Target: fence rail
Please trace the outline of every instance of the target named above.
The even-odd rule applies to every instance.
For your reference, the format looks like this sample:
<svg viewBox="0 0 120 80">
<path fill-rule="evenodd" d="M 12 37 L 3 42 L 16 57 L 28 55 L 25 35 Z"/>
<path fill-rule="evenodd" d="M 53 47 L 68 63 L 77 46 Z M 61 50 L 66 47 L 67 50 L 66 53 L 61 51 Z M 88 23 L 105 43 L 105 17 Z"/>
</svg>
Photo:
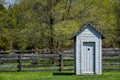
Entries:
<svg viewBox="0 0 120 80">
<path fill-rule="evenodd" d="M 68 70 L 73 70 L 73 66 L 74 62 L 73 63 L 74 59 L 73 61 L 73 54 L 68 55 L 60 54 L 0 54 L 0 71 L 5 71 L 3 72 L 10 71 L 20 71 L 18 72 L 23 71 L 61 71 L 66 70 L 70 69 Z M 69 60 L 68 58 L 69 56 Z M 72 58 L 70 58 L 71 56 Z"/>
<path fill-rule="evenodd" d="M 58 72 L 67 71 L 72 71 L 73 73 L 74 67 L 74 56 L 73 52 L 60 53 L 52 54 L 34 54 L 36 53 L 31 54 L 29 50 L 29 54 L 27 54 L 26 55 L 26 51 L 24 51 L 25 53 L 21 52 L 21 54 L 3 54 L 4 53 L 3 50 L 1 54 L 0 52 L 0 71 L 6 72 L 15 71 L 15 72 L 17 71 L 22 72 L 20 71 L 24 72 L 43 71 L 47 71 L 47 72 L 49 71 L 56 72 L 60 71 Z M 116 48 L 118 49 L 114 49 L 110 48 L 112 49 L 103 49 L 102 53 L 103 55 L 103 71 L 120 71 L 120 49 Z M 20 51 L 18 52 L 20 53 Z"/>
</svg>

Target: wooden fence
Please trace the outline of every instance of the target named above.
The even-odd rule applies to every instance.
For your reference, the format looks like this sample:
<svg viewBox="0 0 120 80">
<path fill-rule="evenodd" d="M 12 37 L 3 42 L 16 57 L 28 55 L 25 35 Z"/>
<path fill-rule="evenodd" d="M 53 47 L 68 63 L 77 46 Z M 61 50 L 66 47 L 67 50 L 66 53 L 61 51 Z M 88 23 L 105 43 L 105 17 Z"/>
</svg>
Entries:
<svg viewBox="0 0 120 80">
<path fill-rule="evenodd" d="M 50 71 L 55 72 L 69 71 L 73 72 L 74 70 L 74 57 L 73 52 L 66 53 L 46 54 L 38 54 L 32 53 L 28 54 L 21 52 L 22 53 L 18 52 L 21 54 L 2 54 L 1 52 L 0 57 L 0 71 L 3 72 L 8 72 L 12 71 L 27 72 L 39 71 L 39 72 L 43 71 L 52 72 Z M 108 48 L 110 49 L 103 49 L 103 71 L 120 71 L 120 50 L 118 49 L 112 49 Z"/>
<path fill-rule="evenodd" d="M 26 71 L 33 71 L 31 72 L 36 71 L 55 71 L 53 72 L 62 71 L 66 71 L 73 70 L 73 66 L 74 62 L 73 58 L 73 54 L 0 54 L 0 71 L 6 72 L 7 71 L 20 71 L 18 72 L 23 71 L 23 72 Z"/>
<path fill-rule="evenodd" d="M 103 58 L 102 57 L 103 62 L 102 60 L 103 64 L 103 71 L 120 71 L 120 49 L 118 48 L 105 48 L 107 49 L 104 48 L 102 52 Z"/>
</svg>

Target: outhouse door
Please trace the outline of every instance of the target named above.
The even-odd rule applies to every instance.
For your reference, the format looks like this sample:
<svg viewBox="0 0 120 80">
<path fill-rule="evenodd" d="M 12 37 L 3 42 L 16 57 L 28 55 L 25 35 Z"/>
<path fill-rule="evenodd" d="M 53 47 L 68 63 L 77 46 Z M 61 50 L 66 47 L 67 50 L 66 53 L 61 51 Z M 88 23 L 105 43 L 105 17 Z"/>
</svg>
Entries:
<svg viewBox="0 0 120 80">
<path fill-rule="evenodd" d="M 93 73 L 94 75 L 95 69 L 95 63 L 94 65 L 95 61 L 95 42 L 84 42 L 83 45 L 83 64 L 82 62 L 83 68 L 83 73 L 90 74 L 88 73 Z"/>
</svg>

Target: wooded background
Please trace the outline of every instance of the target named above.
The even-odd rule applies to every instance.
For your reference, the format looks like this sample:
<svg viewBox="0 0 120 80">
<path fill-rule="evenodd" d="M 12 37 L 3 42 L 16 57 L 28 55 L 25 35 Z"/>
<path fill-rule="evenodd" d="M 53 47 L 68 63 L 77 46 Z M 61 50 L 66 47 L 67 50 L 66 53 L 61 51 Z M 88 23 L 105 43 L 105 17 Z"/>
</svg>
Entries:
<svg viewBox="0 0 120 80">
<path fill-rule="evenodd" d="M 20 50 L 33 49 L 43 49 L 47 48 L 51 50 L 51 52 L 56 49 L 68 48 L 73 47 L 73 41 L 70 41 L 69 38 L 71 35 L 77 31 L 87 23 L 92 23 L 96 29 L 97 28 L 106 38 L 103 41 L 103 47 L 119 47 L 120 45 L 120 0 L 70 0 L 19 0 L 19 4 L 14 4 L 14 6 L 11 6 L 7 9 L 4 8 L 2 2 L 3 4 L 4 0 L 1 0 L 0 3 L 0 50 L 11 50 L 16 49 Z"/>
</svg>

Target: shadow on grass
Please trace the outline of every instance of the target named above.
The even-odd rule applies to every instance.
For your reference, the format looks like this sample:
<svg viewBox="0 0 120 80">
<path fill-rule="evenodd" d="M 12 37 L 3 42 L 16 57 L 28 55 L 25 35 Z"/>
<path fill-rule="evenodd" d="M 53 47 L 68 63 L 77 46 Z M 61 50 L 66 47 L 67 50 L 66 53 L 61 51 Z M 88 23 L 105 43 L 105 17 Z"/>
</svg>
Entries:
<svg viewBox="0 0 120 80">
<path fill-rule="evenodd" d="M 58 76 L 64 75 L 62 76 L 66 75 L 64 76 L 69 75 L 74 75 L 76 73 L 66 73 L 60 72 L 62 73 L 53 73 L 53 75 Z"/>
</svg>

